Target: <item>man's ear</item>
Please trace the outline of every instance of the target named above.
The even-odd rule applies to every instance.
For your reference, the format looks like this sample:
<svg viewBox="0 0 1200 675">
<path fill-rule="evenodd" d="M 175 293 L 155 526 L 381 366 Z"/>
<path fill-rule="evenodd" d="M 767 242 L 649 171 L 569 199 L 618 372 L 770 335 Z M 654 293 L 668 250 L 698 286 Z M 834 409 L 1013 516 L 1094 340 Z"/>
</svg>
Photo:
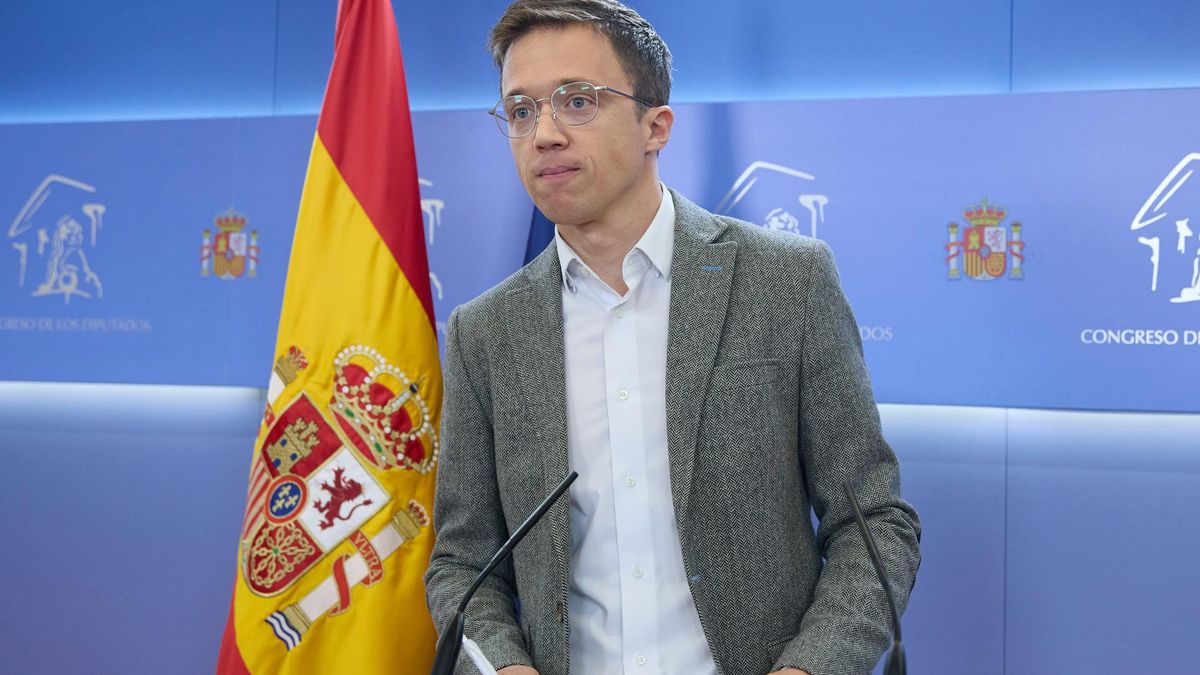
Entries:
<svg viewBox="0 0 1200 675">
<path fill-rule="evenodd" d="M 643 122 L 647 124 L 648 132 L 646 147 L 647 152 L 657 152 L 664 148 L 668 142 L 670 137 L 674 119 L 673 109 L 666 105 L 649 109 L 646 113 Z"/>
</svg>

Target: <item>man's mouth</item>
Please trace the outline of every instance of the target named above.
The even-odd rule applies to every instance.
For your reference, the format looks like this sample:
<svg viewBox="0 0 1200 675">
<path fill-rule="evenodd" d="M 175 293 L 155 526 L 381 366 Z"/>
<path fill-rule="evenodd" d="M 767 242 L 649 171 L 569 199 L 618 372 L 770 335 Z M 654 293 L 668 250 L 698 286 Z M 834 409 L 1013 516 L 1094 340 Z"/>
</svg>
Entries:
<svg viewBox="0 0 1200 675">
<path fill-rule="evenodd" d="M 554 166 L 543 169 L 537 173 L 538 177 L 549 178 L 564 177 L 577 171 L 577 169 L 573 167 L 563 166 Z"/>
</svg>

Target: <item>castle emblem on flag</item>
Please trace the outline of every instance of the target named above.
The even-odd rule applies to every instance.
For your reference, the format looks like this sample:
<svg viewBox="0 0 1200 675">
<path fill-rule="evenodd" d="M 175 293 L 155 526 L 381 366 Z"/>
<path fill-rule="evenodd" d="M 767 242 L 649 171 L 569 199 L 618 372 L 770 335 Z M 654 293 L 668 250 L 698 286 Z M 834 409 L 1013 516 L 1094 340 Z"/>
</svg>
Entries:
<svg viewBox="0 0 1200 675">
<path fill-rule="evenodd" d="M 1012 223 L 1010 237 L 1010 228 L 1002 224 L 1008 214 L 1005 207 L 990 205 L 985 198 L 981 203 L 963 210 L 963 217 L 967 224 L 962 228 L 961 237 L 959 224 L 953 221 L 947 226 L 948 240 L 944 247 L 946 252 L 947 278 L 951 280 L 960 280 L 963 275 L 978 281 L 989 281 L 1003 277 L 1007 270 L 1008 278 L 1018 280 L 1024 277 L 1023 265 L 1025 244 L 1022 238 L 1022 225 L 1018 222 Z"/>
<path fill-rule="evenodd" d="M 202 232 L 201 261 L 201 276 L 210 276 L 210 273 L 223 280 L 233 280 L 243 276 L 252 278 L 256 276 L 259 250 L 257 242 L 257 231 L 243 232 L 248 222 L 246 217 L 231 208 L 213 220 L 217 230 L 215 237 L 212 230 L 206 229 Z"/>
</svg>

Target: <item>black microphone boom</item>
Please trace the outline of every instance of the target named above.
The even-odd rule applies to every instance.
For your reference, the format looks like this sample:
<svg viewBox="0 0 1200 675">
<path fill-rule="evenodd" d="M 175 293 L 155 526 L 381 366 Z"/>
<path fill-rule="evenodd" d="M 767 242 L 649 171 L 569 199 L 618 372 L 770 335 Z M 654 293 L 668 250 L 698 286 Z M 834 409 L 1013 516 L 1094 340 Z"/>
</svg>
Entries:
<svg viewBox="0 0 1200 675">
<path fill-rule="evenodd" d="M 454 671 L 462 644 L 465 625 L 465 610 L 469 601 L 483 582 L 499 564 L 509 557 L 515 547 L 540 520 L 550 508 L 565 492 L 578 475 L 573 470 L 538 506 L 516 530 L 482 570 L 462 598 L 452 622 L 442 634 L 437 643 L 432 675 L 451 675 Z"/>
<path fill-rule="evenodd" d="M 884 590 L 891 617 L 893 636 L 892 646 L 888 655 L 883 675 L 906 675 L 906 661 L 901 638 L 901 629 L 899 615 L 889 579 L 885 574 L 883 562 L 873 537 L 868 528 L 860 506 L 848 482 L 843 483 L 843 488 L 851 507 L 856 522 L 866 546 L 872 564 Z"/>
</svg>

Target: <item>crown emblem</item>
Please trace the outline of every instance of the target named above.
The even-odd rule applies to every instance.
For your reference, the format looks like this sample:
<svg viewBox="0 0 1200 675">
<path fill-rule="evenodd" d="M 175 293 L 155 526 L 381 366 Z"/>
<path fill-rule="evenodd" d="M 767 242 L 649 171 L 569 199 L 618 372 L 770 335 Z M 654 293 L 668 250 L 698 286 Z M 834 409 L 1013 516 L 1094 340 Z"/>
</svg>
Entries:
<svg viewBox="0 0 1200 675">
<path fill-rule="evenodd" d="M 243 215 L 234 211 L 232 208 L 224 213 L 219 215 L 215 218 L 214 223 L 221 232 L 240 232 L 247 225 L 247 218 Z"/>
<path fill-rule="evenodd" d="M 421 529 L 426 527 L 431 523 L 427 511 L 418 501 L 410 499 L 405 510 L 398 510 L 392 518 L 392 522 L 405 539 L 415 539 L 419 534 Z"/>
<path fill-rule="evenodd" d="M 426 474 L 435 464 L 439 450 L 439 442 L 428 407 L 420 393 L 420 384 L 409 379 L 403 371 L 388 362 L 377 350 L 365 345 L 353 345 L 340 351 L 334 360 L 335 378 L 331 409 L 339 424 L 365 458 L 383 469 L 404 468 Z"/>
<path fill-rule="evenodd" d="M 989 206 L 986 199 L 980 204 L 973 207 L 967 207 L 963 212 L 964 217 L 973 227 L 994 227 L 1006 217 L 1006 210 L 1002 207 Z"/>
<path fill-rule="evenodd" d="M 273 370 L 280 378 L 285 385 L 291 384 L 296 378 L 300 371 L 304 370 L 308 366 L 308 362 L 303 353 L 299 348 L 293 345 L 289 347 L 288 351 L 279 357 L 276 362 Z"/>
</svg>

